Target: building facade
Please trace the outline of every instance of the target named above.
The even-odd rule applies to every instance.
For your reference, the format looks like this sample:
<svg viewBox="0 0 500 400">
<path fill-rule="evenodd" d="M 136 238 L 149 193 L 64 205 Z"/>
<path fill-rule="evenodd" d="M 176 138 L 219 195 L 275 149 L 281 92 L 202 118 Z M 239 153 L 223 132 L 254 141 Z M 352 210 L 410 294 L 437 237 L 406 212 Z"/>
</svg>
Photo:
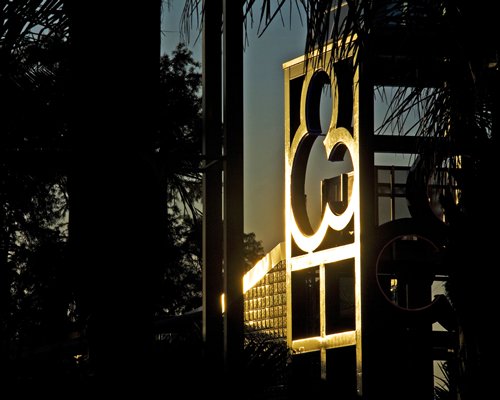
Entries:
<svg viewBox="0 0 500 400">
<path fill-rule="evenodd" d="M 436 179 L 438 172 L 421 182 L 421 144 L 413 132 L 403 136 L 399 129 L 390 132 L 377 130 L 377 104 L 374 99 L 376 90 L 392 91 L 398 84 L 398 61 L 389 62 L 382 52 L 362 62 L 354 52 L 338 54 L 331 43 L 322 52 L 297 58 L 284 64 L 285 121 L 285 242 L 279 245 L 245 276 L 245 323 L 247 327 L 285 341 L 293 354 L 291 383 L 298 391 L 330 393 L 334 399 L 434 399 L 434 386 L 446 379 L 443 370 L 457 368 L 456 356 L 458 341 L 457 327 L 445 291 L 450 267 L 441 261 L 447 233 L 446 216 L 438 200 L 445 195 L 458 196 L 449 175 L 445 181 Z M 322 179 L 317 189 L 320 194 L 318 221 L 313 221 L 311 196 L 307 183 L 314 144 L 321 143 L 324 158 L 331 163 L 330 175 Z M 320 110 L 326 88 L 331 94 L 331 116 L 325 125 Z"/>
</svg>

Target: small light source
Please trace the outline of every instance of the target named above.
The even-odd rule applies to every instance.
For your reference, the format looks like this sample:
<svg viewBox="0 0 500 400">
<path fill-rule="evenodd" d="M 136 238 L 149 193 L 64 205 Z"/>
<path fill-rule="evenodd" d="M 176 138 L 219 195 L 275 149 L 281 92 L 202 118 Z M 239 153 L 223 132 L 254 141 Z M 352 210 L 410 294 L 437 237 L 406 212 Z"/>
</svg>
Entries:
<svg viewBox="0 0 500 400">
<path fill-rule="evenodd" d="M 398 281 L 397 279 L 391 279 L 391 290 L 395 290 L 397 289 Z"/>
<path fill-rule="evenodd" d="M 391 296 L 391 300 L 397 303 L 398 299 L 397 297 L 398 283 L 398 279 L 391 279 L 390 283 L 391 287 L 390 290 Z"/>
<path fill-rule="evenodd" d="M 72 357 L 75 359 L 75 360 L 78 365 L 82 360 L 83 358 L 83 355 L 81 354 L 77 354 Z"/>
<path fill-rule="evenodd" d="M 221 307 L 222 313 L 225 313 L 225 295 L 223 292 L 221 295 Z"/>
</svg>

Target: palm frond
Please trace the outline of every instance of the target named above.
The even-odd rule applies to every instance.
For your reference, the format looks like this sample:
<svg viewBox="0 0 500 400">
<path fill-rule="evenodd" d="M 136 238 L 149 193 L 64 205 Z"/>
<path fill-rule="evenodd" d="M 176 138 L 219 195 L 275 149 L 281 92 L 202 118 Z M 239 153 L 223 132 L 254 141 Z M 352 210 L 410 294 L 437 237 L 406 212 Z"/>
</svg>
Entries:
<svg viewBox="0 0 500 400">
<path fill-rule="evenodd" d="M 195 27 L 199 29 L 198 36 L 200 32 L 202 25 L 202 17 L 203 13 L 202 0 L 185 0 L 184 6 L 182 11 L 180 25 L 181 39 L 186 42 L 190 42 L 192 28 L 196 22 Z"/>
<path fill-rule="evenodd" d="M 435 376 L 434 397 L 437 400 L 451 400 L 457 398 L 456 377 L 453 373 L 451 365 L 449 361 L 439 363 L 439 376 Z"/>
<path fill-rule="evenodd" d="M 3 51 L 14 53 L 24 46 L 42 37 L 51 35 L 66 36 L 69 34 L 69 22 L 68 17 L 63 9 L 64 1 L 60 0 L 21 0 L 23 1 L 6 2 L 0 10 L 0 18 L 2 21 L 0 28 L 0 42 Z"/>
</svg>

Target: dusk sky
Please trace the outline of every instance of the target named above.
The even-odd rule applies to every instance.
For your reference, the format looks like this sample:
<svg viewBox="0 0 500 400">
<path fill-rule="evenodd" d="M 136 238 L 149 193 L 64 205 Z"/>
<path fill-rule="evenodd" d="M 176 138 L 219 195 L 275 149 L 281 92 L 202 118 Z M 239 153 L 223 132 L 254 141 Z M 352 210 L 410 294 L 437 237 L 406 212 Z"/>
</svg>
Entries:
<svg viewBox="0 0 500 400">
<path fill-rule="evenodd" d="M 283 109 L 284 91 L 282 64 L 303 54 L 305 42 L 305 25 L 301 25 L 297 10 L 293 7 L 291 27 L 289 21 L 289 6 L 284 9 L 284 27 L 279 16 L 260 38 L 257 34 L 259 10 L 256 6 L 254 26 L 248 33 L 249 42 L 246 46 L 244 58 L 244 133 L 245 137 L 244 148 L 244 203 L 245 232 L 255 232 L 257 239 L 262 241 L 266 252 L 284 240 L 284 115 Z M 179 41 L 179 23 L 183 2 L 177 1 L 164 14 L 162 25 L 163 32 L 162 51 L 170 53 Z M 196 59 L 201 61 L 201 38 L 195 42 L 197 32 L 195 25 L 188 45 Z"/>
</svg>

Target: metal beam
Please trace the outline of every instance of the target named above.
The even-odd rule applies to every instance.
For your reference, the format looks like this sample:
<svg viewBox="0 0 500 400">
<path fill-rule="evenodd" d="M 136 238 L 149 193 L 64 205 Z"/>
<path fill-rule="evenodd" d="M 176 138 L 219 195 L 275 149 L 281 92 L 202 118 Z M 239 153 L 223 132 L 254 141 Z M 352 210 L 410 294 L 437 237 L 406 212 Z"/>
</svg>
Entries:
<svg viewBox="0 0 500 400">
<path fill-rule="evenodd" d="M 205 162 L 203 185 L 203 292 L 203 336 L 207 374 L 219 375 L 222 371 L 223 329 L 220 299 L 222 292 L 222 166 L 221 160 L 222 156 L 222 67 L 221 54 L 222 0 L 204 1 L 204 12 L 202 57 L 203 100 L 203 153 L 205 157 Z"/>
<path fill-rule="evenodd" d="M 224 346 L 226 377 L 234 383 L 230 386 L 237 388 L 236 380 L 241 377 L 240 364 L 243 347 L 243 279 L 244 272 L 243 257 L 243 24 L 243 14 L 242 1 L 224 0 L 223 5 L 223 54 L 224 120 L 224 229 L 223 237 L 224 247 L 224 288 L 226 304 L 226 309 L 224 317 Z"/>
</svg>

